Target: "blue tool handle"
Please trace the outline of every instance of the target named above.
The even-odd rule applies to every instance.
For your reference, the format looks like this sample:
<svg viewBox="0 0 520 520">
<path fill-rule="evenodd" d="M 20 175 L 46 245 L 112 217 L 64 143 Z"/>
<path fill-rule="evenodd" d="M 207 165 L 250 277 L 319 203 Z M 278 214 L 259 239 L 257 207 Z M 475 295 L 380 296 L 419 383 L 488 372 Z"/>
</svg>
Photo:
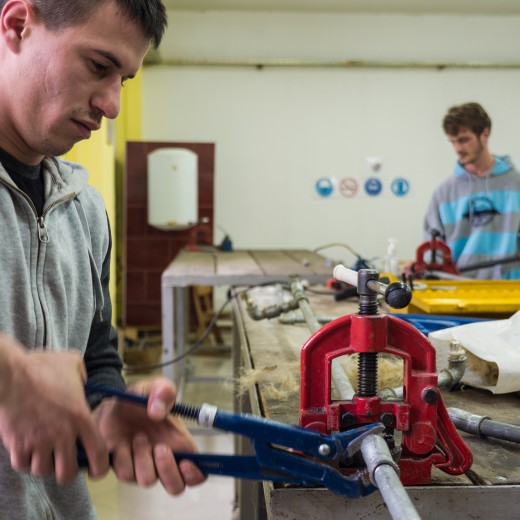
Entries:
<svg viewBox="0 0 520 520">
<path fill-rule="evenodd" d="M 250 414 L 234 414 L 218 409 L 213 420 L 208 426 L 246 436 L 259 441 L 270 442 L 306 453 L 312 456 L 319 456 L 318 450 L 324 445 L 328 445 L 328 459 L 334 459 L 342 447 L 332 437 L 322 435 L 317 432 L 260 417 Z M 111 396 L 146 406 L 148 398 L 100 384 L 87 382 L 84 387 L 88 391 L 101 393 L 107 396 Z M 199 408 L 178 403 L 173 406 L 171 413 L 176 414 L 196 420 L 198 419 L 197 413 Z"/>
<path fill-rule="evenodd" d="M 280 473 L 264 471 L 259 465 L 254 456 L 222 455 L 217 455 L 179 452 L 174 454 L 175 459 L 177 463 L 183 460 L 191 460 L 205 475 L 212 474 L 223 476 L 230 476 L 243 479 L 266 480 L 288 483 L 303 485 L 310 484 L 301 479 Z M 86 454 L 82 449 L 78 449 L 77 454 L 77 458 L 78 464 L 81 469 L 88 469 L 89 466 Z M 109 457 L 110 466 L 113 466 L 113 456 L 110 452 Z"/>
<path fill-rule="evenodd" d="M 146 407 L 148 403 L 148 397 L 144 397 L 134 393 L 119 390 L 115 388 L 100 384 L 88 382 L 84 385 L 85 391 L 96 392 L 105 395 L 105 396 L 116 397 L 126 401 L 131 402 L 142 405 Z"/>
<path fill-rule="evenodd" d="M 233 455 L 226 455 L 190 453 L 174 453 L 177 463 L 183 460 L 191 460 L 205 474 L 212 474 L 224 476 L 229 476 L 242 479 L 267 480 L 279 482 L 303 485 L 308 483 L 301 478 L 279 472 L 271 471 L 261 467 L 255 456 Z"/>
<path fill-rule="evenodd" d="M 275 471 L 263 468 L 259 465 L 257 459 L 253 456 L 227 455 L 219 455 L 177 452 L 174 456 L 177 463 L 183 460 L 190 460 L 206 475 L 212 474 L 222 476 L 228 476 L 240 479 L 263 480 L 302 486 L 311 486 L 324 485 L 319 480 L 307 479 L 279 471 Z M 366 489 L 362 491 L 357 480 L 350 481 L 348 477 L 340 478 L 342 486 L 335 485 L 335 492 L 347 496 L 356 497 L 367 493 Z M 82 469 L 87 469 L 89 464 L 84 450 L 78 449 L 77 456 L 78 465 Z M 111 452 L 109 456 L 110 465 L 113 466 L 113 457 Z"/>
<path fill-rule="evenodd" d="M 212 423 L 208 425 L 222 430 L 245 435 L 260 440 L 271 441 L 300 450 L 308 452 L 310 441 L 311 446 L 318 441 L 320 446 L 331 439 L 313 431 L 256 416 L 251 414 L 234 414 L 218 409 Z M 108 396 L 116 397 L 123 400 L 147 406 L 148 398 L 129 392 L 123 391 L 104 385 L 86 382 L 85 387 L 86 391 L 98 392 Z M 173 406 L 171 413 L 176 414 L 186 406 L 178 403 Z M 330 447 L 335 452 L 336 447 L 334 442 L 331 442 Z M 196 416 L 190 418 L 197 420 Z"/>
</svg>

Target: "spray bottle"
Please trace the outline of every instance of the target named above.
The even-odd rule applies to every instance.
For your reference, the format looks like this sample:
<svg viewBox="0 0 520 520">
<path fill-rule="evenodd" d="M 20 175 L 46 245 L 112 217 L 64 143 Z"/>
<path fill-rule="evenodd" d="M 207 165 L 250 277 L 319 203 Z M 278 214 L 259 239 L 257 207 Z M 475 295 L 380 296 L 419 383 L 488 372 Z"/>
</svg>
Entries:
<svg viewBox="0 0 520 520">
<path fill-rule="evenodd" d="M 388 273 L 394 274 L 395 276 L 399 276 L 399 271 L 398 262 L 396 254 L 396 246 L 397 240 L 393 238 L 389 238 L 387 244 L 387 249 L 384 262 L 384 271 Z"/>
</svg>

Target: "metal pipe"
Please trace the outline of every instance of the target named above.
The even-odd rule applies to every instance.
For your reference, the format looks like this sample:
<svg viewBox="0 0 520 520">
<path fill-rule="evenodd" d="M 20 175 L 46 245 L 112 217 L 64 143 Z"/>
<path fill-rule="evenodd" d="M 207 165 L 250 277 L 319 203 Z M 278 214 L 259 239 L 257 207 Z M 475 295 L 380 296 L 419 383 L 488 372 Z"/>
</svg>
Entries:
<svg viewBox="0 0 520 520">
<path fill-rule="evenodd" d="M 302 323 L 306 323 L 306 321 L 303 317 L 292 315 L 288 315 L 286 316 L 280 316 L 279 321 L 281 324 L 288 325 L 292 325 Z M 316 316 L 317 321 L 321 324 L 326 324 L 337 319 L 337 317 L 329 316 Z"/>
<path fill-rule="evenodd" d="M 501 265 L 509 263 L 515 263 L 520 261 L 520 254 L 516 254 L 513 256 L 511 256 L 500 259 L 497 259 L 490 261 L 483 262 L 463 267 L 457 269 L 462 273 L 488 267 L 492 267 L 496 265 Z"/>
<path fill-rule="evenodd" d="M 437 279 L 444 280 L 452 280 L 456 281 L 467 280 L 471 280 L 471 278 L 460 276 L 462 275 L 456 275 L 454 274 L 436 270 L 428 270 L 426 274 L 427 277 L 433 277 Z"/>
<path fill-rule="evenodd" d="M 420 516 L 416 510 L 399 478 L 399 468 L 392 457 L 387 444 L 383 438 L 377 435 L 369 435 L 361 441 L 361 451 L 368 470 L 371 482 L 379 489 L 390 514 L 393 520 L 420 520 Z"/>
<path fill-rule="evenodd" d="M 144 63 L 145 67 L 158 66 L 185 67 L 247 67 L 261 69 L 269 67 L 278 68 L 324 68 L 369 69 L 433 69 L 437 70 L 454 69 L 520 69 L 520 62 L 506 62 L 502 63 L 492 62 L 466 62 L 412 61 L 382 61 L 360 60 L 308 60 L 286 59 L 197 59 L 165 58 L 153 56 L 148 58 Z"/>
<path fill-rule="evenodd" d="M 456 408 L 448 408 L 448 412 L 454 424 L 458 429 L 468 433 L 474 434 L 481 438 L 491 437 L 512 442 L 520 443 L 520 426 L 493 421 L 490 417 L 484 416 L 480 416 L 464 410 Z"/>
<path fill-rule="evenodd" d="M 437 386 L 440 388 L 451 387 L 460 381 L 465 371 L 465 367 L 458 367 L 456 368 L 447 368 L 440 371 L 438 375 L 438 382 Z M 392 388 L 386 388 L 379 390 L 378 395 L 383 399 L 402 399 L 404 388 L 403 386 Z"/>
<path fill-rule="evenodd" d="M 461 344 L 458 340 L 451 340 L 449 345 L 448 360 L 448 367 L 442 370 L 438 374 L 438 379 L 437 386 L 440 388 L 450 388 L 460 382 L 465 372 L 465 365 L 467 358 L 464 350 Z M 378 394 L 382 399 L 402 399 L 403 395 L 403 386 L 393 388 L 385 388 L 379 391 Z"/>
<path fill-rule="evenodd" d="M 445 387 L 450 388 L 460 382 L 465 372 L 466 363 L 467 357 L 460 341 L 454 339 L 449 342 L 448 363 L 448 368 L 441 370 L 438 375 L 438 387 Z"/>
<path fill-rule="evenodd" d="M 260 309 L 254 304 L 252 300 L 248 298 L 246 301 L 246 307 L 248 314 L 253 320 L 258 321 L 265 319 L 269 319 L 277 317 L 284 313 L 286 313 L 298 309 L 298 302 L 292 300 L 278 304 L 273 305 Z"/>
<path fill-rule="evenodd" d="M 311 308 L 307 298 L 305 294 L 305 290 L 302 283 L 298 278 L 291 283 L 291 291 L 294 299 L 297 303 L 299 308 L 302 313 L 305 320 L 312 334 L 320 329 L 322 325 L 320 324 Z"/>
<path fill-rule="evenodd" d="M 333 359 L 331 363 L 331 378 L 335 388 L 341 400 L 352 400 L 355 394 L 355 391 L 350 382 L 345 372 L 337 360 L 338 359 Z"/>
</svg>

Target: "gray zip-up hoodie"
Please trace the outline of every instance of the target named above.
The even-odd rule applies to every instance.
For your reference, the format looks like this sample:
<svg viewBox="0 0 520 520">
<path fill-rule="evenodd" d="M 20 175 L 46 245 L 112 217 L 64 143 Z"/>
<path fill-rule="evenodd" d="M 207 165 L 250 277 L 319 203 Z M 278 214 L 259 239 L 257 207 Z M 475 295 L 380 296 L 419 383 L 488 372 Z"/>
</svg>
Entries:
<svg viewBox="0 0 520 520">
<path fill-rule="evenodd" d="M 53 158 L 46 158 L 43 163 L 45 200 L 43 214 L 39 219 L 32 202 L 11 180 L 0 163 L 0 330 L 13 336 L 29 349 L 42 347 L 56 350 L 77 349 L 84 354 L 89 380 L 124 388 L 115 332 L 111 324 L 111 306 L 108 290 L 110 247 L 110 232 L 102 197 L 95 189 L 87 184 L 88 172 L 78 165 Z M 38 478 L 11 470 L 9 455 L 0 443 L 0 518 L 12 520 L 88 520 L 97 518 L 83 476 L 79 475 L 72 484 L 58 487 L 54 477 Z M 93 407 L 100 401 L 100 396 L 92 395 L 88 398 Z"/>
</svg>

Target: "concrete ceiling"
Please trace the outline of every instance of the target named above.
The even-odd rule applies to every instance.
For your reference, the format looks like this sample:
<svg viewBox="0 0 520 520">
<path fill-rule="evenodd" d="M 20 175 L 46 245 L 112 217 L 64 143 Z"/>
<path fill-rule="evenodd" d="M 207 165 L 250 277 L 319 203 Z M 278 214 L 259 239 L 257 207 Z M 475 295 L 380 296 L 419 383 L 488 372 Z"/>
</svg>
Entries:
<svg viewBox="0 0 520 520">
<path fill-rule="evenodd" d="M 373 13 L 442 14 L 492 15 L 520 15 L 520 0 L 515 0 L 163 0 L 168 10 L 199 11 L 223 11 L 227 10 L 240 11 L 275 11 L 298 12 L 343 12 Z"/>
</svg>

